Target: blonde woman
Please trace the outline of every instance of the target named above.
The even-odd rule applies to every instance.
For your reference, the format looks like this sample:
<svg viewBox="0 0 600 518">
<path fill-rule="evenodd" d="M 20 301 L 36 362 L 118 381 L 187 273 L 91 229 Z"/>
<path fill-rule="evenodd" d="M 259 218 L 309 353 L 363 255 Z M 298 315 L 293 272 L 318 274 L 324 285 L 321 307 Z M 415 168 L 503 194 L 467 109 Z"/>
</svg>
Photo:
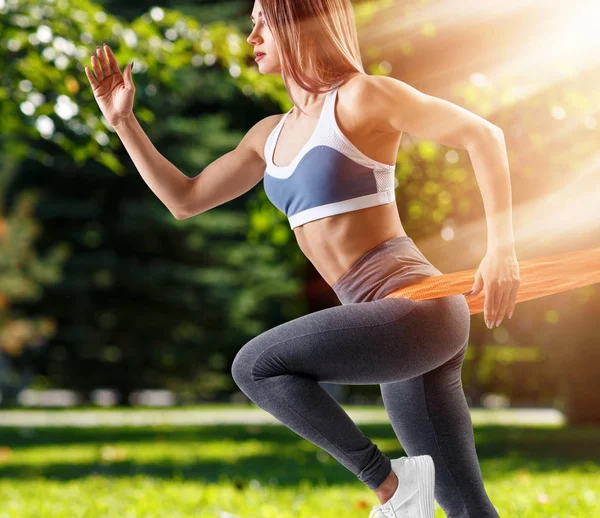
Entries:
<svg viewBox="0 0 600 518">
<path fill-rule="evenodd" d="M 403 229 L 395 203 L 394 174 L 398 147 L 404 131 L 469 151 L 485 200 L 486 212 L 490 219 L 487 253 L 475 277 L 474 292 L 486 286 L 486 319 L 498 324 L 514 307 L 519 278 L 509 211 L 510 194 L 505 147 L 500 128 L 453 104 L 421 93 L 394 78 L 366 75 L 361 64 L 351 0 L 256 0 L 252 11 L 253 29 L 247 40 L 254 48 L 260 73 L 282 75 L 294 107 L 285 114 L 267 117 L 252 127 L 236 148 L 211 164 L 191 180 L 156 151 L 132 113 L 134 89 L 129 65 L 122 76 L 111 50 L 98 48 L 92 62 L 98 81 L 85 68 L 101 110 L 117 131 L 143 179 L 178 219 L 189 218 L 238 197 L 263 180 L 267 196 L 287 216 L 302 251 L 338 295 L 342 305 L 311 313 L 268 330 L 242 346 L 232 364 L 233 379 L 248 398 L 299 435 L 328 452 L 374 492 L 379 501 L 369 516 L 434 518 L 434 496 L 449 518 L 495 518 L 499 515 L 486 494 L 476 452 L 470 415 L 461 382 L 461 369 L 469 338 L 470 314 L 463 294 L 419 301 L 402 298 L 384 298 L 391 291 L 441 273 L 423 255 Z M 319 383 L 380 384 L 383 401 L 396 434 L 408 457 L 388 459 Z"/>
</svg>

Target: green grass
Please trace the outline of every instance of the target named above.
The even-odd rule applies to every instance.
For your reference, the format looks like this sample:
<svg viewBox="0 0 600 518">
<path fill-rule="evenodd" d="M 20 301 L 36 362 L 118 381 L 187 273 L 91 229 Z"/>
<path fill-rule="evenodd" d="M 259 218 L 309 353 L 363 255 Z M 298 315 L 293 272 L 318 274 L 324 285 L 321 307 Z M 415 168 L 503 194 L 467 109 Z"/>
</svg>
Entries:
<svg viewBox="0 0 600 518">
<path fill-rule="evenodd" d="M 0 428 L 0 506 L 0 518 L 154 517 L 269 518 L 366 518 L 377 501 L 375 495 L 327 453 L 282 426 L 256 425 L 194 427 L 8 428 Z M 564 518 L 597 516 L 600 503 L 600 429 L 573 429 L 550 427 L 487 426 L 474 426 L 477 446 L 487 491 L 502 518 Z M 360 428 L 391 458 L 404 454 L 389 424 L 360 424 Z M 436 518 L 446 516 L 436 502 Z"/>
</svg>

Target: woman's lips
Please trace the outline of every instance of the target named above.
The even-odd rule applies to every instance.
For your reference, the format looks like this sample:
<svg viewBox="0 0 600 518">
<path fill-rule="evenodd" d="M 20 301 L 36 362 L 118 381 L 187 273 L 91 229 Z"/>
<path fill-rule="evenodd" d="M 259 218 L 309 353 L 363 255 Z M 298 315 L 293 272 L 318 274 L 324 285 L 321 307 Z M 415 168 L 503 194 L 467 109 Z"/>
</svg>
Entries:
<svg viewBox="0 0 600 518">
<path fill-rule="evenodd" d="M 261 53 L 263 54 L 258 54 L 256 58 L 255 59 L 256 63 L 257 62 L 265 56 L 267 54 Z"/>
</svg>

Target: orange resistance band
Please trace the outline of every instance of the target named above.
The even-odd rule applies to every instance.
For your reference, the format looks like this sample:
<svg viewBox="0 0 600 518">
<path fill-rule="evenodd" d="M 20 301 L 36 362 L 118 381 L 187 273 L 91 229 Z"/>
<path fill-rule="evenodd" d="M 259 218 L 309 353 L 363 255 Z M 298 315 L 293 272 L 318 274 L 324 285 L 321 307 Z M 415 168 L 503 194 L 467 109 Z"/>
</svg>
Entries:
<svg viewBox="0 0 600 518">
<path fill-rule="evenodd" d="M 516 299 L 517 303 L 583 286 L 600 282 L 600 247 L 558 254 L 526 260 L 519 262 L 520 284 Z M 407 298 L 413 300 L 425 300 L 466 293 L 472 288 L 477 269 L 472 269 L 427 278 L 417 283 L 393 291 L 384 298 Z M 471 315 L 484 312 L 485 289 L 476 295 L 466 297 Z"/>
</svg>

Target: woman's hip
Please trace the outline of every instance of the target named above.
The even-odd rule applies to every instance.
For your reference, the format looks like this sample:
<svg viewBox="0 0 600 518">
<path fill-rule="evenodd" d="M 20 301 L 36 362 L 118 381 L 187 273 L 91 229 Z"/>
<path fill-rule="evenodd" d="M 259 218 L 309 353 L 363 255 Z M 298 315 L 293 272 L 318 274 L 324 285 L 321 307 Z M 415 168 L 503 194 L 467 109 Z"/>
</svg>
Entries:
<svg viewBox="0 0 600 518">
<path fill-rule="evenodd" d="M 332 287 L 342 304 L 373 301 L 381 299 L 393 291 L 402 287 L 416 283 L 428 277 L 442 275 L 442 273 L 427 260 L 410 237 L 406 236 L 399 236 L 383 242 L 367 252 L 356 261 Z"/>
</svg>

